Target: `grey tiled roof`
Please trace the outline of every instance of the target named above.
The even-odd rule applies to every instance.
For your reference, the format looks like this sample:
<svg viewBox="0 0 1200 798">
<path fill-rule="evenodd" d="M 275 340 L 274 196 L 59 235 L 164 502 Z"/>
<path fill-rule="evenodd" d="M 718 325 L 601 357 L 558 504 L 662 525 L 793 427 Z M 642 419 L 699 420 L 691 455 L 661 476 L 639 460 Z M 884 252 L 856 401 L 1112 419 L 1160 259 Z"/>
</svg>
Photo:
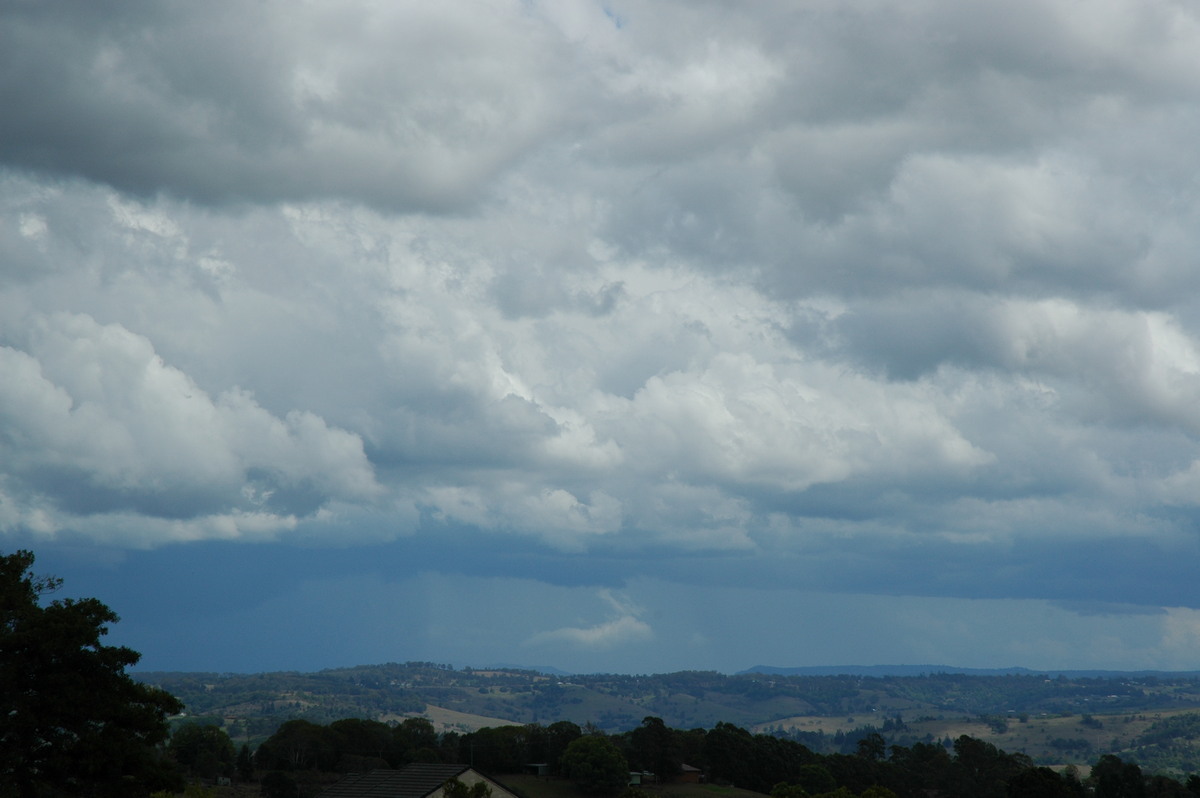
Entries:
<svg viewBox="0 0 1200 798">
<path fill-rule="evenodd" d="M 468 765 L 456 764 L 426 764 L 414 763 L 400 770 L 379 769 L 359 774 L 351 774 L 322 792 L 319 798 L 422 798 L 437 790 L 447 781 L 470 769 Z"/>
</svg>

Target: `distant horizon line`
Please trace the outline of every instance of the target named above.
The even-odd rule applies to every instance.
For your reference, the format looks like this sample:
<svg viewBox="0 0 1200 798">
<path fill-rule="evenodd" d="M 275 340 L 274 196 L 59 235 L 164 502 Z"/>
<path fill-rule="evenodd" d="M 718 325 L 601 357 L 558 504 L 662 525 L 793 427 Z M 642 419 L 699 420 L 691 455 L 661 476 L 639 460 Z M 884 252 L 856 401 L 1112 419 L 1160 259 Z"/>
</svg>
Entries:
<svg viewBox="0 0 1200 798">
<path fill-rule="evenodd" d="M 1048 668 L 1044 669 L 1015 666 L 988 668 L 935 664 L 825 665 L 788 666 L 755 665 L 738 671 L 725 671 L 707 668 L 685 668 L 672 671 L 647 672 L 643 671 L 598 671 L 594 672 L 570 671 L 547 665 L 529 665 L 506 663 L 479 665 L 434 662 L 426 660 L 406 660 L 327 667 L 314 670 L 284 669 L 249 671 L 175 670 L 128 668 L 130 674 L 193 674 L 242 675 L 295 673 L 310 674 L 394 665 L 408 666 L 426 665 L 458 671 L 481 671 L 496 670 L 530 672 L 553 676 L 658 676 L 679 673 L 711 672 L 727 676 L 760 675 L 793 676 L 830 676 L 911 677 L 940 674 L 993 676 L 1004 675 L 1039 675 L 1084 678 L 1100 678 L 1122 676 L 1149 676 L 1200 677 L 1200 670 L 1069 668 Z"/>
</svg>

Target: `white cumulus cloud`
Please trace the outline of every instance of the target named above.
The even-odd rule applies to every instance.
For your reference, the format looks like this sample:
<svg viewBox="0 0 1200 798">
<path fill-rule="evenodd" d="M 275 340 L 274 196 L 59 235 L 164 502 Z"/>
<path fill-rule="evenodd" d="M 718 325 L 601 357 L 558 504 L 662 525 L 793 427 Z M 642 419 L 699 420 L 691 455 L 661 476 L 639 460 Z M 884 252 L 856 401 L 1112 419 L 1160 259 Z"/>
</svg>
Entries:
<svg viewBox="0 0 1200 798">
<path fill-rule="evenodd" d="M 638 617 L 640 610 L 626 599 L 606 590 L 599 592 L 600 598 L 611 607 L 611 618 L 591 626 L 564 627 L 535 634 L 526 643 L 531 646 L 562 643 L 581 648 L 602 650 L 653 639 L 654 633 L 649 625 Z"/>
</svg>

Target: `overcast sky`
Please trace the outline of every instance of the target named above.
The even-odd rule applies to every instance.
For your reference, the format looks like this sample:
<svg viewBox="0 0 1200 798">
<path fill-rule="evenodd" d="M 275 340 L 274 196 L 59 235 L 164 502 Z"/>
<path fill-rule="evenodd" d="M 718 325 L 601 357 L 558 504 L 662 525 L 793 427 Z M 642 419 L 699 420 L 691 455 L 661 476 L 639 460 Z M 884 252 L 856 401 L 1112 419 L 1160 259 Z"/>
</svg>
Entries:
<svg viewBox="0 0 1200 798">
<path fill-rule="evenodd" d="M 1051 668 L 1196 669 L 1200 652 L 1200 9 L 1184 0 L 824 0 L 739 3 L 693 0 L 481 0 L 477 2 L 0 0 L 0 549 L 32 548 L 40 571 L 65 577 L 68 593 L 101 597 L 123 617 L 110 638 L 143 651 L 145 669 L 255 671 L 411 660 L 546 665 L 582 672 L 898 663 Z"/>
</svg>

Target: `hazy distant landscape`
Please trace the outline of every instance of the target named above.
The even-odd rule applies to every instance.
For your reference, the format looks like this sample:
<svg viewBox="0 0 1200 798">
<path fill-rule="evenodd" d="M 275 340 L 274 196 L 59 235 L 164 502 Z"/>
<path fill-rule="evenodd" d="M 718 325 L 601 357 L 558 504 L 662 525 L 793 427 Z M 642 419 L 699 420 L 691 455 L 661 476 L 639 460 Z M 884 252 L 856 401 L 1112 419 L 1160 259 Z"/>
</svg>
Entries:
<svg viewBox="0 0 1200 798">
<path fill-rule="evenodd" d="M 557 675 L 528 670 L 455 668 L 431 663 L 392 663 L 301 673 L 223 674 L 201 673 L 139 673 L 137 678 L 163 687 L 184 701 L 189 717 L 222 725 L 234 741 L 260 742 L 289 718 L 328 723 L 345 717 L 397 722 L 408 717 L 427 717 L 439 731 L 467 733 L 488 727 L 568 721 L 616 734 L 634 729 L 648 716 L 659 717 L 673 729 L 710 728 L 721 722 L 798 741 L 819 753 L 852 752 L 865 733 L 878 732 L 891 744 L 952 740 L 965 734 L 1047 764 L 1087 764 L 1110 752 L 1154 770 L 1190 772 L 1200 760 L 1192 740 L 1200 734 L 1200 673 L 1070 673 L 1001 672 L 985 674 L 927 670 L 920 675 L 816 675 L 750 672 L 733 675 L 692 671 L 651 675 Z"/>
</svg>

